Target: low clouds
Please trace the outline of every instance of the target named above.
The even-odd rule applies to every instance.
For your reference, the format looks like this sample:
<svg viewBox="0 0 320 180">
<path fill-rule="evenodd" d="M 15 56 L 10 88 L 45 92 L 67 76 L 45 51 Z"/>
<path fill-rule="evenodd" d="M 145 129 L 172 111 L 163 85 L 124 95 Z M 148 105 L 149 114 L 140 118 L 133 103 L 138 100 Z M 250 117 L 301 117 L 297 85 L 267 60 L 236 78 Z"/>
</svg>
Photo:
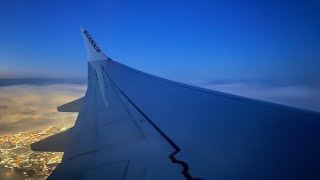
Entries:
<svg viewBox="0 0 320 180">
<path fill-rule="evenodd" d="M 86 80 L 84 79 L 68 79 L 50 78 L 21 78 L 1 79 L 0 77 L 0 87 L 2 86 L 21 85 L 44 85 L 61 84 L 59 85 L 66 84 L 79 84 L 77 85 L 85 84 Z"/>
<path fill-rule="evenodd" d="M 304 85 L 289 85 L 287 84 L 283 85 L 279 84 L 275 85 L 261 84 L 254 82 L 233 82 L 229 81 L 225 83 L 221 82 L 217 83 L 202 82 L 193 84 L 206 88 L 219 91 L 242 96 L 261 100 L 300 108 L 315 111 L 320 111 L 320 89 L 319 87 Z"/>
<path fill-rule="evenodd" d="M 86 86 L 83 84 L 51 84 L 47 85 L 20 85 L 4 86 L 0 87 L 0 134 L 11 133 L 33 129 L 39 129 L 44 127 L 53 126 L 64 127 L 73 125 L 76 118 L 77 113 L 67 113 L 57 112 L 56 107 L 63 104 L 83 96 L 85 91 Z"/>
<path fill-rule="evenodd" d="M 83 96 L 86 89 L 86 84 L 71 84 L 63 83 L 61 84 L 36 84 L 0 86 L 0 135 L 2 134 L 11 133 L 33 129 L 40 129 L 44 127 L 53 126 L 63 127 L 72 126 L 78 113 L 67 113 L 57 112 L 56 107 L 63 104 L 71 101 Z M 214 90 L 247 97 L 296 107 L 316 111 L 320 111 L 320 88 L 306 85 L 262 85 L 261 83 L 249 82 L 230 81 L 226 82 L 221 81 L 219 82 L 196 82 L 192 84 Z"/>
</svg>

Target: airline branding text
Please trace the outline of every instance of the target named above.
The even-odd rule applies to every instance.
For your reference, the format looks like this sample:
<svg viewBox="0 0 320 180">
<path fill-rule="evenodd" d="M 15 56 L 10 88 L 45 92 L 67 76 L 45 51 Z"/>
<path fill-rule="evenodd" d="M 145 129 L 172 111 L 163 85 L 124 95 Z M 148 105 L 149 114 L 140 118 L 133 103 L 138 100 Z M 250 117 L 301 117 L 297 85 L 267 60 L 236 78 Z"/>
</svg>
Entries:
<svg viewBox="0 0 320 180">
<path fill-rule="evenodd" d="M 96 51 L 96 52 L 100 53 L 98 52 L 101 52 L 100 48 L 98 46 L 94 41 L 92 37 L 91 37 L 87 31 L 82 32 L 84 33 L 86 37 L 89 41 Z"/>
</svg>

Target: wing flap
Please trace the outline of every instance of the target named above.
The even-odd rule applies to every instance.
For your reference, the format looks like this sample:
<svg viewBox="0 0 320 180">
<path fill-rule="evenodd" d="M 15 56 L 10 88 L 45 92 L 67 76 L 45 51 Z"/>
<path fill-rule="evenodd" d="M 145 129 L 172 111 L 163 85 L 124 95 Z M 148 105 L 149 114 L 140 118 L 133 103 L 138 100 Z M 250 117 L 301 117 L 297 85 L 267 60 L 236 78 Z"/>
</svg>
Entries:
<svg viewBox="0 0 320 180">
<path fill-rule="evenodd" d="M 59 152 L 63 152 L 65 151 L 70 139 L 70 136 L 72 132 L 72 128 L 71 128 L 67 130 L 48 137 L 39 141 L 35 142 L 36 143 L 31 144 L 31 149 L 34 151 L 42 151 Z"/>
<path fill-rule="evenodd" d="M 58 107 L 57 108 L 58 111 L 61 112 L 80 112 L 80 110 L 83 104 L 84 97 L 82 97 L 80 98 L 65 104 Z"/>
</svg>

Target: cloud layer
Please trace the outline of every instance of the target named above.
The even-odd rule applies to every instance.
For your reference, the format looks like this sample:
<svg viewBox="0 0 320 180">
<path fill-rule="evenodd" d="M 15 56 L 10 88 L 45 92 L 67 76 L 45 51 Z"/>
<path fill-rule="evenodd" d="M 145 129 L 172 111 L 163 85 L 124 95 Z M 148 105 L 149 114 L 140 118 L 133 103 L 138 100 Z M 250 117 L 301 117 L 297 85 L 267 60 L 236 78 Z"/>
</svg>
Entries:
<svg viewBox="0 0 320 180">
<path fill-rule="evenodd" d="M 57 112 L 56 107 L 63 104 L 83 96 L 85 91 L 85 85 L 75 84 L 53 84 L 49 85 L 22 85 L 4 86 L 0 87 L 0 134 L 9 133 L 33 129 L 39 129 L 45 127 L 51 126 L 64 127 L 73 125 L 76 118 L 77 113 L 67 113 Z"/>
<path fill-rule="evenodd" d="M 286 105 L 314 111 L 320 111 L 320 88 L 306 85 L 280 85 L 282 84 L 274 85 L 263 85 L 258 83 L 250 82 L 238 82 L 233 82 L 221 83 L 198 82 L 193 84 L 206 88 L 219 91 L 237 95 L 270 102 Z"/>
</svg>

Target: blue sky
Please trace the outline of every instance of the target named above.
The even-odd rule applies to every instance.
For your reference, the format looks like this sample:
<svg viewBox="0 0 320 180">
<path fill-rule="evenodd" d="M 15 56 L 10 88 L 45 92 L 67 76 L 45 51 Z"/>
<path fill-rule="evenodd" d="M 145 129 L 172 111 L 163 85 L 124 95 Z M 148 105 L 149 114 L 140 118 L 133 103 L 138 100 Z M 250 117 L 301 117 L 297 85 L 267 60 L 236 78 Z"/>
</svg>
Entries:
<svg viewBox="0 0 320 180">
<path fill-rule="evenodd" d="M 79 29 L 80 25 L 85 25 L 105 52 L 114 59 L 123 63 L 144 71 L 171 79 L 184 81 L 189 80 L 236 79 L 269 79 L 287 82 L 306 82 L 320 85 L 320 4 L 315 1 L 294 0 L 288 1 L 232 1 L 228 0 L 214 1 L 164 1 L 93 1 L 49 1 L 35 0 L 31 1 L 4 0 L 0 2 L 0 77 L 86 77 L 86 65 L 85 52 Z"/>
</svg>

